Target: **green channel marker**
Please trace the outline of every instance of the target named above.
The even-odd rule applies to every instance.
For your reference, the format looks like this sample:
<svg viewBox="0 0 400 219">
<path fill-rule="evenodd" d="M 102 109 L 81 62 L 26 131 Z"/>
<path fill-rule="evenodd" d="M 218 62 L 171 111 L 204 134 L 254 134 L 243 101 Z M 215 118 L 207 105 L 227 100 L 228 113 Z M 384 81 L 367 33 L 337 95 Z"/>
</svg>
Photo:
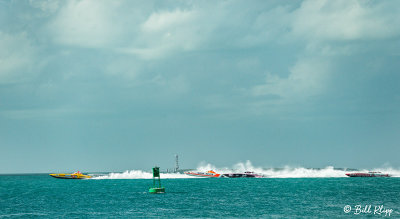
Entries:
<svg viewBox="0 0 400 219">
<path fill-rule="evenodd" d="M 153 170 L 153 188 L 151 188 L 149 189 L 149 193 L 154 194 L 165 193 L 165 188 L 161 186 L 161 182 L 160 177 L 159 167 L 154 167 Z M 156 187 L 156 177 L 158 182 L 158 187 Z"/>
</svg>

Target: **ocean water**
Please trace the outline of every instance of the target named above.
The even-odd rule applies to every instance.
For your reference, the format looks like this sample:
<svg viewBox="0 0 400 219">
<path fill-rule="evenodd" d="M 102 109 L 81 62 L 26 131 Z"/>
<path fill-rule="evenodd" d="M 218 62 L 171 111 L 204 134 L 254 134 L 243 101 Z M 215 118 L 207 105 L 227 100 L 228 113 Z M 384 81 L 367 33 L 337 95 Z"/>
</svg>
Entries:
<svg viewBox="0 0 400 219">
<path fill-rule="evenodd" d="M 52 178 L 46 174 L 30 175 L 0 175 L 0 218 L 12 218 L 16 217 L 27 218 L 106 218 L 113 217 L 122 218 L 151 217 L 174 218 L 224 218 L 229 217 L 250 218 L 346 218 L 381 217 L 400 218 L 400 177 L 384 178 L 309 177 L 301 178 L 183 178 L 183 174 L 172 175 L 167 179 L 162 179 L 162 183 L 166 190 L 166 194 L 149 194 L 148 189 L 152 184 L 152 179 L 124 178 L 122 172 L 86 180 L 68 180 Z M 351 208 L 349 212 L 345 214 L 344 209 L 348 204 Z M 382 206 L 381 210 L 374 212 L 375 208 Z M 126 171 L 125 175 L 133 174 Z"/>
</svg>

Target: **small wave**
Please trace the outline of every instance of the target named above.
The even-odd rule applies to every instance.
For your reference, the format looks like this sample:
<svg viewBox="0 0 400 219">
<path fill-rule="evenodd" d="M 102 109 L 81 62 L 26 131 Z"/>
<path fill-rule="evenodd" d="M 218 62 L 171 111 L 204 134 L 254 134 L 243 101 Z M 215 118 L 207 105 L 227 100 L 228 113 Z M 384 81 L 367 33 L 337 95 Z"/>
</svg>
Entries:
<svg viewBox="0 0 400 219">
<path fill-rule="evenodd" d="M 21 213 L 5 214 L 0 214 L 0 218 L 5 217 L 19 217 L 34 216 L 46 216 L 49 214 L 41 213 L 33 213 L 29 212 L 27 213 L 21 212 Z"/>
</svg>

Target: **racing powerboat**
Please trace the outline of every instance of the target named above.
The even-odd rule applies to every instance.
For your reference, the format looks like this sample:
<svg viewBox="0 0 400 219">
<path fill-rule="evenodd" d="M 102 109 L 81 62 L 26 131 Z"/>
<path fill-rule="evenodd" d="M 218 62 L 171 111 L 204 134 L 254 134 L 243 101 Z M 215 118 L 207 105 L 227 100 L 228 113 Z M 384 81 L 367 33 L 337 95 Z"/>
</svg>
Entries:
<svg viewBox="0 0 400 219">
<path fill-rule="evenodd" d="M 71 174 L 60 173 L 56 174 L 48 174 L 51 176 L 56 178 L 65 179 L 87 179 L 91 178 L 91 176 L 82 174 L 80 171 L 76 171 L 78 172 L 75 172 Z"/>
<path fill-rule="evenodd" d="M 253 172 L 247 172 L 249 171 L 242 173 L 230 173 L 222 174 L 221 178 L 222 177 L 233 178 L 262 178 L 265 176 L 257 174 Z"/>
<path fill-rule="evenodd" d="M 380 172 L 369 172 L 367 173 L 346 173 L 347 176 L 352 177 L 390 177 L 390 175 L 389 174 L 385 174 Z"/>
<path fill-rule="evenodd" d="M 257 174 L 253 172 L 235 173 L 227 173 L 219 174 L 215 172 L 212 170 L 209 171 L 205 172 L 185 172 L 185 174 L 192 176 L 200 177 L 217 178 L 221 177 L 224 178 L 262 178 L 265 176 Z"/>
<path fill-rule="evenodd" d="M 219 174 L 213 171 L 214 170 L 210 170 L 206 172 L 193 172 L 187 171 L 189 172 L 183 172 L 186 174 L 190 176 L 200 177 L 204 177 L 213 178 L 221 177 L 221 174 Z"/>
</svg>

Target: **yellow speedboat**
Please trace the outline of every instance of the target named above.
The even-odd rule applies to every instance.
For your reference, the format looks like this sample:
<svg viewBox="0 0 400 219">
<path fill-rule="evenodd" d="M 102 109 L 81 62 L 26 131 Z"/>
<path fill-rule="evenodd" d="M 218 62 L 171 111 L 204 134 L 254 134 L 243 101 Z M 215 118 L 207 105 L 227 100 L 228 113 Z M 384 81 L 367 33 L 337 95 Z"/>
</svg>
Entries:
<svg viewBox="0 0 400 219">
<path fill-rule="evenodd" d="M 82 174 L 80 171 L 77 171 L 77 172 L 70 174 L 61 173 L 57 174 L 48 174 L 51 176 L 56 178 L 67 179 L 87 179 L 91 178 L 91 176 Z"/>
</svg>

